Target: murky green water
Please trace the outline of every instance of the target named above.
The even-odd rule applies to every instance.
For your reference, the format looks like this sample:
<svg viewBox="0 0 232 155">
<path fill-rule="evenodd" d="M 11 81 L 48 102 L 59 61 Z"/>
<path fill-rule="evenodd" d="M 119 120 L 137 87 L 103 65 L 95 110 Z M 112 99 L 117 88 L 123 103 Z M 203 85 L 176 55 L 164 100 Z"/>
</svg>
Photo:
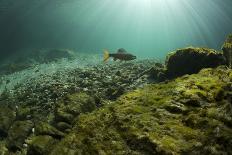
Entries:
<svg viewBox="0 0 232 155">
<path fill-rule="evenodd" d="M 115 50 L 122 47 L 126 49 L 141 58 L 148 57 L 163 58 L 170 51 L 183 47 L 191 45 L 209 47 L 219 49 L 227 34 L 232 32 L 231 28 L 232 26 L 232 0 L 206 0 L 202 1 L 190 0 L 98 0 L 39 0 L 23 0 L 19 1 L 5 0 L 0 0 L 0 6 L 1 34 L 0 39 L 1 43 L 0 47 L 3 58 L 5 54 L 12 54 L 18 50 L 32 48 L 66 48 L 91 53 L 101 53 L 103 49 Z"/>
</svg>

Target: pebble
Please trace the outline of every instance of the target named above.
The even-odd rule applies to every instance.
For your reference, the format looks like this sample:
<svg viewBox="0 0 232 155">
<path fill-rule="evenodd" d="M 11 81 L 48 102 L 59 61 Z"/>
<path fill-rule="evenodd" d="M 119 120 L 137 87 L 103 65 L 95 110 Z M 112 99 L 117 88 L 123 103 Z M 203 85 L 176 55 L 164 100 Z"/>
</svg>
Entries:
<svg viewBox="0 0 232 155">
<path fill-rule="evenodd" d="M 103 99 L 111 99 L 111 93 L 107 92 L 109 88 L 113 90 L 112 95 L 114 99 L 121 95 L 121 92 L 115 96 L 114 92 L 117 92 L 120 88 L 124 88 L 125 92 L 141 87 L 149 81 L 145 76 L 140 79 L 133 79 L 142 72 L 140 70 L 146 70 L 152 67 L 155 62 L 154 60 L 140 60 L 142 61 L 124 62 L 114 62 L 106 64 L 89 65 L 88 67 L 82 68 L 69 68 L 52 72 L 50 74 L 39 74 L 38 76 L 30 78 L 26 81 L 17 85 L 17 86 L 12 89 L 11 97 L 14 101 L 14 103 L 23 104 L 25 103 L 30 104 L 35 104 L 41 107 L 45 107 L 44 105 L 53 103 L 54 104 L 58 103 L 57 101 L 63 97 L 67 94 L 71 94 L 77 92 L 83 91 L 90 95 L 96 95 Z M 53 68 L 57 64 L 53 63 Z M 41 73 L 43 72 L 39 66 Z"/>
</svg>

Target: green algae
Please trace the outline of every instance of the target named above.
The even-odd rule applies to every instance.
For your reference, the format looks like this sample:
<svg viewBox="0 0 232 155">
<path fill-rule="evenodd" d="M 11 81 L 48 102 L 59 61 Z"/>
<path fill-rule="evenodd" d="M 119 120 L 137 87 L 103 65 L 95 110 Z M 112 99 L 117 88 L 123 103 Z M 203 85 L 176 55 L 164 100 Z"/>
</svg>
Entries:
<svg viewBox="0 0 232 155">
<path fill-rule="evenodd" d="M 232 47 L 232 42 L 231 44 L 232 38 L 232 34 L 229 34 L 226 39 L 226 40 L 223 45 L 222 48 L 223 49 L 227 49 L 225 48 L 231 49 Z"/>
<path fill-rule="evenodd" d="M 52 126 L 47 123 L 43 122 L 38 122 L 35 127 L 35 134 L 38 135 L 48 135 L 53 137 L 54 138 L 58 138 L 58 139 L 62 137 L 64 137 L 64 133 L 63 133 L 55 128 L 55 127 Z"/>
<path fill-rule="evenodd" d="M 60 121 L 65 122 L 72 123 L 72 120 L 77 116 L 82 113 L 85 113 L 93 111 L 96 107 L 94 99 L 88 96 L 87 94 L 83 93 L 75 93 L 77 94 L 73 94 L 69 95 L 59 103 L 57 109 L 56 107 L 55 116 L 56 121 Z"/>
<path fill-rule="evenodd" d="M 28 155 L 32 155 L 36 154 L 37 155 L 41 155 L 48 154 L 51 150 L 52 147 L 57 141 L 52 138 L 51 136 L 45 135 L 43 136 L 38 136 L 34 137 L 31 139 L 29 147 L 27 153 Z"/>
<path fill-rule="evenodd" d="M 232 44 L 230 43 L 224 43 L 223 48 L 230 48 L 231 49 L 232 48 Z"/>
<path fill-rule="evenodd" d="M 104 107 L 89 114 L 82 114 L 76 119 L 73 130 L 59 143 L 55 147 L 51 154 L 64 154 L 72 152 L 74 154 L 84 153 L 85 154 L 170 154 L 197 153 L 199 154 L 209 152 L 209 148 L 214 147 L 215 152 L 232 152 L 229 148 L 231 143 L 227 143 L 231 137 L 231 130 L 230 126 L 224 124 L 226 118 L 225 116 L 226 110 L 222 107 L 229 103 L 222 98 L 217 99 L 221 91 L 228 91 L 225 89 L 231 79 L 231 71 L 221 67 L 214 69 L 204 69 L 198 74 L 182 77 L 172 81 L 159 84 L 154 84 L 127 94 L 123 96 L 113 104 Z M 172 106 L 180 107 L 185 110 L 177 111 L 169 109 Z M 190 106 L 191 103 L 195 105 L 197 100 L 197 106 Z"/>
<path fill-rule="evenodd" d="M 32 131 L 33 126 L 33 122 L 29 120 L 25 121 L 15 121 L 13 125 L 10 128 L 8 132 L 7 143 L 7 147 L 14 151 L 19 150 L 23 147 L 23 143 L 24 144 L 26 139 L 30 134 Z"/>
<path fill-rule="evenodd" d="M 7 132 L 15 119 L 16 115 L 14 111 L 5 105 L 0 105 L 0 138 L 3 138 L 7 136 Z"/>
<path fill-rule="evenodd" d="M 222 47 L 224 58 L 225 56 L 227 66 L 231 68 L 232 68 L 232 34 L 229 34 L 231 35 L 227 35 L 229 36 L 227 37 L 225 42 L 224 43 Z"/>
<path fill-rule="evenodd" d="M 8 150 L 6 146 L 5 141 L 0 141 L 0 154 L 3 155 L 7 154 Z"/>
<path fill-rule="evenodd" d="M 28 154 L 50 154 L 54 155 L 59 154 L 124 154 L 132 154 L 136 155 L 145 154 L 222 154 L 231 153 L 232 126 L 231 119 L 232 121 L 231 91 L 232 71 L 223 66 L 215 69 L 203 69 L 198 74 L 188 75 L 173 80 L 162 82 L 158 84 L 150 84 L 144 87 L 128 93 L 122 96 L 117 100 L 98 109 L 96 109 L 94 98 L 84 93 L 77 93 L 71 94 L 59 101 L 59 103 L 56 107 L 54 117 L 51 123 L 40 122 L 36 121 L 34 130 L 32 130 L 33 124 L 29 121 L 22 120 L 27 118 L 27 115 L 31 113 L 29 109 L 23 108 L 19 108 L 16 117 L 19 121 L 14 122 L 9 131 L 9 135 L 6 139 L 8 145 L 1 145 L 0 147 L 7 152 L 6 148 L 15 151 L 20 150 L 23 154 L 26 150 Z M 29 147 L 23 148 L 25 142 Z"/>
<path fill-rule="evenodd" d="M 166 76 L 170 79 L 178 77 L 183 75 L 188 74 L 198 73 L 201 69 L 206 68 L 214 68 L 220 65 L 224 65 L 226 63 L 225 58 L 222 53 L 212 49 L 205 48 L 201 48 L 187 47 L 188 48 L 179 49 L 167 55 L 165 63 L 167 71 L 165 72 Z"/>
</svg>

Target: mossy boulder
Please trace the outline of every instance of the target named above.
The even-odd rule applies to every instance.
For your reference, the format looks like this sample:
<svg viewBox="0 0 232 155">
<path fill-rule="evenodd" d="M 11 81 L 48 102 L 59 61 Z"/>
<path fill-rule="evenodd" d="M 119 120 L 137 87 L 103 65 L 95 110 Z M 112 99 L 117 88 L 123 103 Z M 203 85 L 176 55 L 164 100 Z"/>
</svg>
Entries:
<svg viewBox="0 0 232 155">
<path fill-rule="evenodd" d="M 63 134 L 62 132 L 58 130 L 54 127 L 47 123 L 43 122 L 38 122 L 35 126 L 35 134 L 38 135 L 48 135 L 53 137 L 56 138 L 60 139 L 61 138 L 64 136 L 64 132 Z"/>
<path fill-rule="evenodd" d="M 215 69 L 205 69 L 196 74 L 181 77 L 169 82 L 149 85 L 141 89 L 129 93 L 121 97 L 114 103 L 101 108 L 98 110 L 88 114 L 81 114 L 75 122 L 72 131 L 59 143 L 55 146 L 51 153 L 52 155 L 61 154 L 231 154 L 232 152 L 232 126 L 227 122 L 232 120 L 231 91 L 232 71 L 222 67 Z"/>
<path fill-rule="evenodd" d="M 30 118 L 32 114 L 31 109 L 30 107 L 25 107 L 22 106 L 18 107 L 18 108 L 16 112 L 16 116 L 17 120 L 25 120 L 29 118 L 29 116 Z"/>
<path fill-rule="evenodd" d="M 212 49 L 204 48 L 198 48 L 188 47 L 190 48 L 179 49 L 169 54 L 166 59 L 166 67 L 167 71 L 166 74 L 168 78 L 173 78 L 187 74 L 191 74 L 199 72 L 201 69 L 206 68 L 212 68 L 216 67 L 220 65 L 224 65 L 225 63 L 225 59 L 222 53 L 220 53 Z"/>
<path fill-rule="evenodd" d="M 7 148 L 12 151 L 16 151 L 21 149 L 22 148 L 24 143 L 25 143 L 26 138 L 32 133 L 32 129 L 34 125 L 32 121 L 28 120 L 26 121 L 15 121 L 11 127 L 10 128 L 8 132 L 7 143 Z"/>
<path fill-rule="evenodd" d="M 228 35 L 228 36 L 222 47 L 224 57 L 226 58 L 226 63 L 228 66 L 228 67 L 232 68 L 232 34 Z"/>
<path fill-rule="evenodd" d="M 154 81 L 160 82 L 165 80 L 167 79 L 166 74 L 166 69 L 164 65 L 160 63 L 155 63 L 154 66 L 138 75 L 138 77 L 140 77 L 146 74 L 148 75 L 148 78 Z"/>
<path fill-rule="evenodd" d="M 8 150 L 6 146 L 5 141 L 0 141 L 0 154 L 3 155 L 8 154 Z"/>
<path fill-rule="evenodd" d="M 8 130 L 12 124 L 15 119 L 16 115 L 15 111 L 14 111 L 10 108 L 8 106 L 4 105 L 1 104 L 0 107 L 0 137 L 3 138 L 7 136 L 8 134 Z"/>
<path fill-rule="evenodd" d="M 107 88 L 105 93 L 108 98 L 108 99 L 113 100 L 115 100 L 120 96 L 125 93 L 125 89 L 121 86 L 112 86 L 108 88 Z"/>
<path fill-rule="evenodd" d="M 50 136 L 46 135 L 42 136 L 37 136 L 33 137 L 29 143 L 29 146 L 27 152 L 28 155 L 44 155 L 49 154 L 50 150 L 51 151 L 52 146 L 58 141 L 54 139 Z"/>
<path fill-rule="evenodd" d="M 57 124 L 60 122 L 64 122 L 68 124 L 73 124 L 71 123 L 75 120 L 73 119 L 82 113 L 85 113 L 93 111 L 96 107 L 94 98 L 84 93 L 76 93 L 66 96 L 57 106 L 55 112 L 55 123 Z M 59 127 L 61 126 L 56 126 Z"/>
<path fill-rule="evenodd" d="M 58 122 L 56 125 L 58 129 L 60 129 L 62 131 L 67 131 L 68 129 L 68 132 L 70 128 L 71 130 L 72 126 L 71 125 L 65 122 Z"/>
</svg>

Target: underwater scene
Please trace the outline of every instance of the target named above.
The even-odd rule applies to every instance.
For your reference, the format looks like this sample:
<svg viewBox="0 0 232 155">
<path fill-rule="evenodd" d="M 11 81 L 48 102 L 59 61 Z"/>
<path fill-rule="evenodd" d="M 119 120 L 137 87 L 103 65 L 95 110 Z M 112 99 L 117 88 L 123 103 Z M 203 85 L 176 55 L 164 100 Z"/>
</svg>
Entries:
<svg viewBox="0 0 232 155">
<path fill-rule="evenodd" d="M 232 155 L 232 0 L 65 0 L 0 0 L 0 155 Z"/>
</svg>

